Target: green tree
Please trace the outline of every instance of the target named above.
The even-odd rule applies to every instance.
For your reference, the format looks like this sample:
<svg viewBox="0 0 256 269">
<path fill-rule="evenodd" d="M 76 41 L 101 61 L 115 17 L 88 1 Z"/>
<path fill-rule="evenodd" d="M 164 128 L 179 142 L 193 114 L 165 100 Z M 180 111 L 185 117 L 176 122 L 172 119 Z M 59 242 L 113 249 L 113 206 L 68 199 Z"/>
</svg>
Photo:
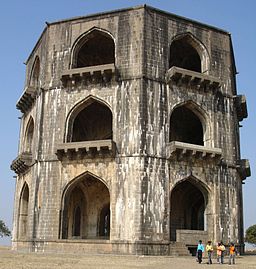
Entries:
<svg viewBox="0 0 256 269">
<path fill-rule="evenodd" d="M 0 220 L 0 237 L 6 236 L 10 236 L 11 234 L 10 230 L 8 228 L 2 220 Z"/>
<path fill-rule="evenodd" d="M 251 244 L 256 245 L 256 224 L 251 226 L 246 230 L 246 232 L 245 241 Z"/>
</svg>

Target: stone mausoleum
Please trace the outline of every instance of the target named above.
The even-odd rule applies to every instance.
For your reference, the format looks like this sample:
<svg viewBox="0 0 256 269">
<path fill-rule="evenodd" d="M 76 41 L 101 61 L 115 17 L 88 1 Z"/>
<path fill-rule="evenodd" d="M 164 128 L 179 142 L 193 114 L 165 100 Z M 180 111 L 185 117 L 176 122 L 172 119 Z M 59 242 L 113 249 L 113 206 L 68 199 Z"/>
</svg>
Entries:
<svg viewBox="0 0 256 269">
<path fill-rule="evenodd" d="M 17 105 L 22 114 L 18 155 L 10 167 L 17 173 L 13 227 L 13 249 L 43 252 L 110 253 L 162 255 L 185 254 L 196 246 L 198 239 L 227 242 L 233 241 L 243 252 L 243 217 L 242 184 L 250 174 L 249 161 L 240 157 L 239 127 L 242 120 L 247 117 L 246 97 L 237 93 L 236 84 L 236 69 L 230 33 L 214 27 L 144 5 L 135 7 L 79 17 L 48 23 L 27 60 L 25 86 Z"/>
</svg>

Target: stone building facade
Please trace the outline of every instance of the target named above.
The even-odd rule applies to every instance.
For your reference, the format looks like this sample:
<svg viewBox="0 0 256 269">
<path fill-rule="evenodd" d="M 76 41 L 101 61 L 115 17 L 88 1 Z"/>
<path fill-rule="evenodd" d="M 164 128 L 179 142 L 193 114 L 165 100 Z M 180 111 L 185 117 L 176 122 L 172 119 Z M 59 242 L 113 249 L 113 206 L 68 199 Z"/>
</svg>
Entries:
<svg viewBox="0 0 256 269">
<path fill-rule="evenodd" d="M 11 163 L 11 168 L 17 173 L 13 227 L 13 248 L 34 251 L 117 253 L 163 255 L 181 254 L 197 245 L 197 239 L 228 242 L 232 241 L 243 249 L 243 222 L 242 183 L 250 173 L 249 161 L 240 158 L 239 124 L 247 115 L 245 96 L 236 94 L 236 70 L 230 34 L 225 31 L 144 5 L 130 8 L 48 23 L 27 61 L 25 88 L 16 106 L 22 113 L 18 157 Z"/>
</svg>

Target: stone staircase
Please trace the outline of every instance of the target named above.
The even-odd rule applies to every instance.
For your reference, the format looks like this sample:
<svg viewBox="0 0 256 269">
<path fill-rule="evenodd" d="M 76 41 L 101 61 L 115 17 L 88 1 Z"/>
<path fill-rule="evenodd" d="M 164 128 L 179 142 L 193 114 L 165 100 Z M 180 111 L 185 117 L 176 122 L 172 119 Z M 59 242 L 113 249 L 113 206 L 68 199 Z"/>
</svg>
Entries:
<svg viewBox="0 0 256 269">
<path fill-rule="evenodd" d="M 191 254 L 185 244 L 180 242 L 170 242 L 169 247 L 169 255 L 172 256 L 191 256 Z"/>
</svg>

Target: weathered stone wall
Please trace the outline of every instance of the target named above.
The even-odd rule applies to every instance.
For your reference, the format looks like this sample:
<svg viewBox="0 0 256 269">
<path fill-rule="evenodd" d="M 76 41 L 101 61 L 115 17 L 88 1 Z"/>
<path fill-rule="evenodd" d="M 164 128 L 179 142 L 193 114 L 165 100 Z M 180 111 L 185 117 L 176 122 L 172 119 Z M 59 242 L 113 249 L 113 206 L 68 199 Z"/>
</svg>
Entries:
<svg viewBox="0 0 256 269">
<path fill-rule="evenodd" d="M 241 219 L 242 195 L 241 181 L 235 166 L 240 157 L 239 148 L 238 121 L 232 96 L 236 94 L 233 57 L 229 34 L 224 31 L 146 7 L 132 9 L 74 19 L 48 24 L 27 62 L 26 85 L 28 87 L 36 56 L 40 58 L 40 86 L 35 100 L 30 110 L 24 113 L 21 122 L 19 153 L 23 152 L 25 132 L 31 116 L 35 122 L 32 151 L 32 165 L 26 172 L 18 176 L 16 186 L 14 220 L 14 242 L 19 241 L 17 231 L 19 206 L 22 187 L 27 182 L 29 190 L 28 240 L 54 241 L 61 239 L 61 213 L 65 188 L 75 179 L 88 172 L 100 178 L 110 191 L 111 226 L 110 241 L 118 245 L 112 247 L 117 251 L 134 253 L 134 248 L 127 245 L 136 242 L 147 243 L 170 242 L 171 194 L 176 185 L 192 177 L 194 184 L 207 193 L 204 226 L 209 238 L 214 241 L 223 240 L 227 243 L 231 240 L 239 244 L 243 244 Z M 104 103 L 111 110 L 113 118 L 113 140 L 116 146 L 115 156 L 104 158 L 99 157 L 83 159 L 59 160 L 55 153 L 58 145 L 67 142 L 69 119 L 75 107 L 92 97 Z M 81 82 L 74 80 L 65 85 L 61 80 L 63 72 L 71 68 L 74 47 L 78 39 L 95 27 L 111 34 L 115 44 L 115 59 L 116 75 L 108 82 Z M 170 120 L 173 110 L 180 105 L 188 103 L 205 121 L 204 146 L 208 148 L 220 148 L 222 152 L 221 159 L 206 159 L 183 156 L 169 157 L 169 139 Z M 221 79 L 220 88 L 211 89 L 167 81 L 167 72 L 169 68 L 170 46 L 176 37 L 188 33 L 197 40 L 204 52 L 201 56 L 204 74 Z M 165 245 L 162 253 L 168 252 Z M 158 255 L 161 248 L 156 247 Z"/>
</svg>

